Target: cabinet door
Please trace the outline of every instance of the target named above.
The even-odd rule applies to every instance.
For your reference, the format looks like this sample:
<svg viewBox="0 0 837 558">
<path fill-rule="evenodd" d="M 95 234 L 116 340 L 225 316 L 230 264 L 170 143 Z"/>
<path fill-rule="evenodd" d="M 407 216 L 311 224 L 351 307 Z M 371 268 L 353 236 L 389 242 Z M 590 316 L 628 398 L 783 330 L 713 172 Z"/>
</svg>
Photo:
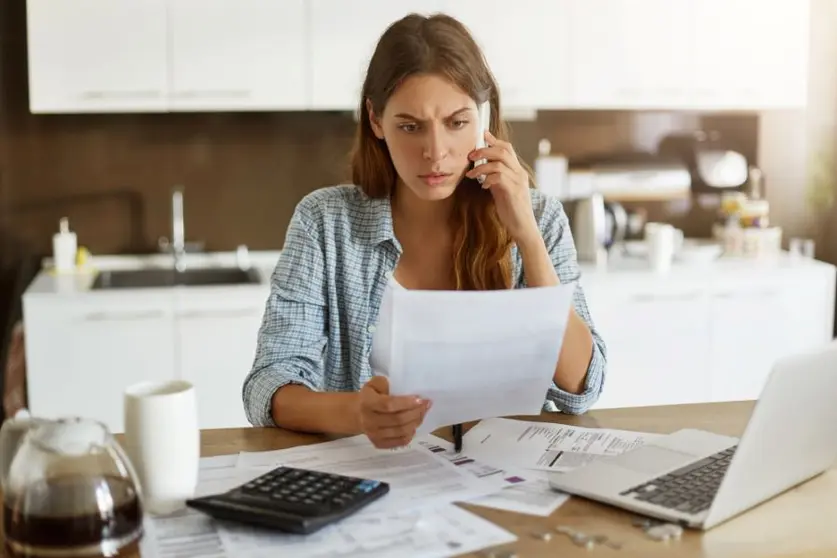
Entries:
<svg viewBox="0 0 837 558">
<path fill-rule="evenodd" d="M 174 378 L 174 341 L 171 297 L 163 294 L 121 294 L 113 296 L 104 293 L 71 300 L 56 300 L 53 296 L 29 304 L 25 307 L 28 397 L 32 414 L 51 417 L 70 416 L 84 416 L 102 421 L 114 432 L 123 432 L 123 393 L 129 385 L 143 381 L 162 381 Z"/>
<path fill-rule="evenodd" d="M 788 108 L 805 106 L 807 94 L 809 35 L 809 0 L 778 0 L 767 2 L 756 0 L 702 0 L 695 2 L 693 22 L 695 39 L 693 61 L 694 105 L 707 108 Z"/>
<path fill-rule="evenodd" d="M 690 83 L 690 60 L 692 48 L 691 0 L 565 0 L 569 3 L 571 64 L 568 78 L 572 85 L 572 104 L 578 108 L 668 108 L 681 106 L 686 103 L 687 88 Z"/>
<path fill-rule="evenodd" d="M 517 0 L 512 6 L 505 0 L 450 0 L 445 11 L 462 22 L 468 28 L 482 49 L 500 89 L 503 108 L 567 108 L 570 104 L 571 81 L 567 76 L 570 62 L 570 12 L 567 0 L 544 1 L 540 0 Z"/>
<path fill-rule="evenodd" d="M 269 110 L 306 108 L 309 100 L 308 95 L 305 0 L 168 0 L 170 37 L 170 69 L 171 79 L 170 106 L 172 110 Z"/>
<path fill-rule="evenodd" d="M 607 374 L 603 391 L 595 408 L 627 407 L 705 402 L 710 400 L 710 380 L 706 371 L 709 321 L 705 295 L 699 287 L 650 284 L 644 287 L 631 289 L 618 286 L 588 289 L 588 299 L 593 319 L 607 346 L 608 357 Z"/>
<path fill-rule="evenodd" d="M 791 312 L 785 293 L 781 285 L 731 285 L 717 290 L 713 295 L 711 304 L 713 329 L 710 349 L 713 401 L 751 400 L 757 399 L 775 361 L 784 354 L 787 346 L 786 334 Z"/>
<path fill-rule="evenodd" d="M 165 111 L 167 84 L 167 43 L 166 0 L 75 0 L 71 1 L 27 0 L 28 61 L 30 110 L 34 113 L 140 112 Z"/>
<path fill-rule="evenodd" d="M 427 14 L 443 10 L 444 0 L 358 0 L 350 2 L 343 0 L 308 0 L 307 4 L 310 11 L 310 38 L 312 93 L 312 108 L 320 110 L 356 110 L 359 106 L 361 89 L 368 65 L 380 37 L 391 23 L 412 12 Z"/>
<path fill-rule="evenodd" d="M 199 423 L 202 428 L 223 428 L 249 426 L 244 410 L 242 399 L 242 389 L 244 378 L 251 369 L 255 354 L 258 329 L 261 323 L 267 294 L 217 296 L 192 292 L 184 294 L 178 305 L 176 320 L 177 340 L 179 351 L 179 372 L 181 377 L 195 385 L 198 401 Z"/>
</svg>

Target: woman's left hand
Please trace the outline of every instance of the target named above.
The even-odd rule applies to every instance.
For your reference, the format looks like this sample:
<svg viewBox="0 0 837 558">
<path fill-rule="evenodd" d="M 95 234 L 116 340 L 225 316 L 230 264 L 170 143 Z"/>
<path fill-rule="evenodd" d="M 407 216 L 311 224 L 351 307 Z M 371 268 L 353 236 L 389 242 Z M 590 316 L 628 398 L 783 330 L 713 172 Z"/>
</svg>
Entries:
<svg viewBox="0 0 837 558">
<path fill-rule="evenodd" d="M 473 161 L 485 159 L 485 163 L 477 166 L 467 172 L 466 176 L 475 179 L 481 175 L 486 177 L 481 187 L 490 189 L 495 201 L 500 219 L 516 243 L 520 244 L 542 238 L 533 211 L 529 189 L 529 176 L 520 164 L 512 145 L 508 142 L 497 139 L 486 129 L 485 136 L 488 147 L 476 149 L 469 154 L 469 159 Z"/>
</svg>

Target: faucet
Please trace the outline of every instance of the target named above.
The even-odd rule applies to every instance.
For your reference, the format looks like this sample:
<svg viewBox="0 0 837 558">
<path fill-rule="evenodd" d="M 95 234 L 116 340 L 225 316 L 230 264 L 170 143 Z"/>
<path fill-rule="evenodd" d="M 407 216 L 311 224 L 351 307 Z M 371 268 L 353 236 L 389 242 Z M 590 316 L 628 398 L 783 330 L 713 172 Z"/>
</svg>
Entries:
<svg viewBox="0 0 837 558">
<path fill-rule="evenodd" d="M 182 188 L 174 188 L 172 196 L 172 237 L 171 248 L 173 256 L 175 270 L 181 272 L 185 270 L 185 256 L 186 252 L 185 243 L 185 233 L 183 207 L 183 193 Z"/>
</svg>

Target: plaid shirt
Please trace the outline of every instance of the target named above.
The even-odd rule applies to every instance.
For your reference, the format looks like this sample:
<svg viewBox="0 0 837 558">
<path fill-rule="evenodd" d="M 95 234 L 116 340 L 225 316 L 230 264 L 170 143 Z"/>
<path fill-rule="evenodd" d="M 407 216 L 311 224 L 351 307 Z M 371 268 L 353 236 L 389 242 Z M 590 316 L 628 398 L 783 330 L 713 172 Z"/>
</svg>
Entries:
<svg viewBox="0 0 837 558">
<path fill-rule="evenodd" d="M 278 388 L 290 383 L 304 385 L 315 391 L 358 391 L 372 374 L 369 358 L 375 325 L 384 290 L 401 253 L 401 247 L 393 232 L 389 199 L 370 199 L 355 185 L 340 185 L 320 189 L 309 194 L 297 205 L 288 228 L 284 245 L 271 278 L 271 289 L 259 333 L 254 364 L 243 384 L 243 402 L 248 420 L 255 426 L 275 426 L 271 409 L 271 397 Z M 580 277 L 575 248 L 566 214 L 560 201 L 532 188 L 531 193 L 534 212 L 561 283 L 577 282 Z M 545 395 L 544 409 L 575 414 L 584 413 L 598 398 L 605 378 L 606 347 L 593 325 L 580 284 L 574 294 L 574 309 L 592 330 L 594 342 L 583 393 L 573 394 L 552 386 Z M 521 257 L 514 246 L 512 252 L 515 288 L 525 288 Z"/>
</svg>

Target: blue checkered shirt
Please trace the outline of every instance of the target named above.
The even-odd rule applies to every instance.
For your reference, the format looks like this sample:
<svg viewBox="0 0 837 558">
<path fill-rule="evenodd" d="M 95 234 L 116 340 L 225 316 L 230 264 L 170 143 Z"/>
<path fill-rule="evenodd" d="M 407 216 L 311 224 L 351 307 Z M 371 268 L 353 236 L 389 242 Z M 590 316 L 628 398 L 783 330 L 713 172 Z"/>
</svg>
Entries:
<svg viewBox="0 0 837 558">
<path fill-rule="evenodd" d="M 389 273 L 393 271 L 402 250 L 393 230 L 389 199 L 370 199 L 355 185 L 338 185 L 317 190 L 304 197 L 296 207 L 287 230 L 285 244 L 271 277 L 271 289 L 260 329 L 254 363 L 243 384 L 243 402 L 249 422 L 257 426 L 274 426 L 270 401 L 276 390 L 287 384 L 300 384 L 316 391 L 358 391 L 372 376 L 369 359 L 374 329 Z M 560 201 L 531 189 L 532 206 L 561 283 L 577 282 L 581 276 L 566 214 Z M 545 395 L 544 409 L 574 414 L 584 413 L 598 399 L 605 377 L 606 347 L 591 320 L 581 285 L 575 289 L 574 308 L 591 329 L 595 340 L 582 394 L 574 394 L 552 386 Z M 514 246 L 512 252 L 515 288 L 525 287 L 521 257 Z"/>
</svg>

